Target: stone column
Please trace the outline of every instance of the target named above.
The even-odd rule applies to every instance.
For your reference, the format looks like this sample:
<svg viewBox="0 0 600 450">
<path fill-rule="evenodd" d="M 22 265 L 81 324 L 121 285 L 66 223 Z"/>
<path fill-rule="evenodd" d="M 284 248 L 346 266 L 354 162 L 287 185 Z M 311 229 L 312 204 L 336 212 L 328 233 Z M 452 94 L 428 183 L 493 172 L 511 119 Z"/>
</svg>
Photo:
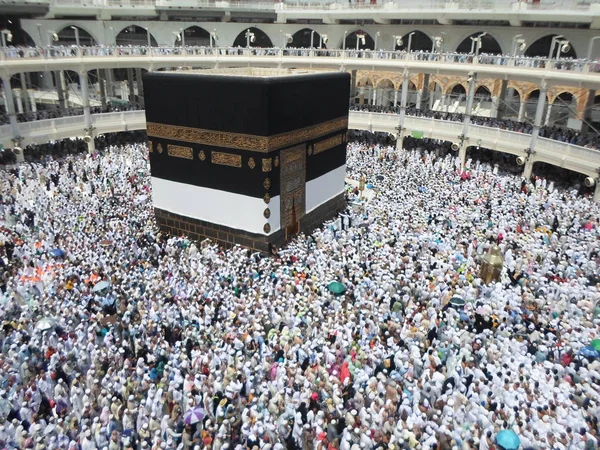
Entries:
<svg viewBox="0 0 600 450">
<path fill-rule="evenodd" d="M 400 114 L 399 121 L 400 133 L 397 137 L 397 146 L 403 147 L 403 140 L 406 133 L 405 132 L 406 109 L 407 105 L 408 91 L 409 74 L 406 69 L 403 74 L 403 79 L 401 91 L 401 97 Z"/>
<path fill-rule="evenodd" d="M 136 76 L 137 92 L 138 92 L 137 96 L 137 100 L 138 104 L 144 106 L 144 95 L 142 77 L 142 69 L 137 67 L 136 72 Z"/>
<path fill-rule="evenodd" d="M 526 100 L 522 99 L 521 98 L 520 105 L 518 115 L 518 121 L 521 122 L 524 120 L 525 111 L 526 103 L 527 103 Z"/>
<path fill-rule="evenodd" d="M 551 115 L 552 107 L 553 104 L 552 103 L 548 103 L 544 122 L 544 126 L 547 126 L 549 123 Z"/>
<path fill-rule="evenodd" d="M 106 90 L 107 96 L 108 98 L 113 97 L 114 97 L 114 82 L 112 69 L 104 69 L 104 78 L 106 81 Z"/>
<path fill-rule="evenodd" d="M 352 98 L 356 97 L 357 93 L 357 85 L 356 87 L 357 81 L 357 70 L 352 70 L 351 73 L 351 87 L 350 94 L 351 98 Z"/>
<path fill-rule="evenodd" d="M 135 93 L 133 75 L 133 69 L 131 68 L 127 68 L 127 81 L 129 92 L 129 100 L 130 102 L 135 101 Z"/>
<path fill-rule="evenodd" d="M 422 95 L 420 100 L 419 101 L 419 109 L 423 109 L 425 105 L 423 105 L 423 101 L 429 98 L 427 96 L 431 97 L 431 95 L 429 91 L 429 85 L 430 75 L 428 74 L 424 74 L 423 80 Z M 430 110 L 431 108 L 431 101 L 430 103 Z"/>
<path fill-rule="evenodd" d="M 523 175 L 527 179 L 531 177 L 533 165 L 532 155 L 535 151 L 537 141 L 539 134 L 541 124 L 546 100 L 547 87 L 544 81 L 539 90 L 539 97 L 534 121 L 534 125 L 531 136 L 530 143 L 530 152 L 527 157 Z"/>
<path fill-rule="evenodd" d="M 25 112 L 30 113 L 31 111 L 29 92 L 28 93 L 26 78 L 24 73 L 23 72 L 18 76 L 20 76 L 21 88 L 21 96 L 24 106 Z"/>
<path fill-rule="evenodd" d="M 463 131 L 462 133 L 464 138 L 461 143 L 459 151 L 459 155 L 462 167 L 464 167 L 466 160 L 467 139 L 469 130 L 474 99 L 476 83 L 477 74 L 473 73 L 470 76 L 470 78 L 467 95 L 463 125 Z"/>
<path fill-rule="evenodd" d="M 18 114 L 22 114 L 24 112 L 23 109 L 22 91 L 20 90 L 18 90 L 14 92 L 14 95 L 16 100 L 17 112 Z"/>
<path fill-rule="evenodd" d="M 417 110 L 421 110 L 423 94 L 422 96 L 422 90 L 417 90 L 416 99 L 416 108 Z"/>
<path fill-rule="evenodd" d="M 90 136 L 89 142 L 87 142 L 88 148 L 88 153 L 93 153 L 95 149 L 94 137 L 93 128 L 93 124 L 91 116 L 90 106 L 89 89 L 89 81 L 87 71 L 84 70 L 79 73 L 83 106 L 84 116 L 84 121 L 86 129 L 86 136 Z"/>
<path fill-rule="evenodd" d="M 64 81 L 64 77 L 61 70 L 54 72 L 54 77 L 55 87 L 58 96 L 59 108 L 63 110 L 67 108 L 66 104 L 64 87 L 63 85 Z"/>
<path fill-rule="evenodd" d="M 20 138 L 19 130 L 18 126 L 12 89 L 10 82 L 10 76 L 2 78 L 3 91 L 5 99 L 5 104 L 9 118 L 11 128 L 12 138 L 15 139 Z"/>
<path fill-rule="evenodd" d="M 533 164 L 534 162 L 533 160 L 530 156 L 529 159 L 528 157 L 524 166 L 523 177 L 527 179 L 530 179 L 532 175 Z"/>
<path fill-rule="evenodd" d="M 500 92 L 498 96 L 492 98 L 493 105 L 492 116 L 499 119 L 503 119 L 506 115 L 507 112 L 506 101 L 508 90 L 508 80 L 503 80 L 501 84 Z"/>
<path fill-rule="evenodd" d="M 596 90 L 589 90 L 587 94 L 587 98 L 583 105 L 583 109 L 581 111 L 578 104 L 577 113 L 577 118 L 582 121 L 581 133 L 588 133 L 590 128 L 589 123 L 591 120 L 591 115 L 594 104 Z"/>
<path fill-rule="evenodd" d="M 600 200 L 600 183 L 598 182 L 596 182 L 594 191 L 593 198 L 594 201 L 599 202 Z"/>
<path fill-rule="evenodd" d="M 102 107 L 105 107 L 107 103 L 106 94 L 106 82 L 103 76 L 103 71 L 99 69 L 96 70 L 99 87 L 100 95 L 100 99 Z"/>
<path fill-rule="evenodd" d="M 37 112 L 37 107 L 35 93 L 34 91 L 29 91 L 29 98 L 32 112 Z"/>
<path fill-rule="evenodd" d="M 32 72 L 25 72 L 25 77 L 27 85 L 32 87 L 32 89 L 28 90 L 29 96 L 29 103 L 32 112 L 37 112 L 36 97 L 35 95 L 36 91 L 31 81 Z"/>
</svg>

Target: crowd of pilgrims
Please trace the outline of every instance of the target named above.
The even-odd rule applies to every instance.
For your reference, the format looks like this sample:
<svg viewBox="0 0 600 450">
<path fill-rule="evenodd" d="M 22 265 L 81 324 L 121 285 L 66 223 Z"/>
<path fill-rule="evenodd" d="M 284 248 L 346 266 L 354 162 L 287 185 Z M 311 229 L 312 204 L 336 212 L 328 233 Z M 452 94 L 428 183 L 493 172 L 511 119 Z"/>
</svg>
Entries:
<svg viewBox="0 0 600 450">
<path fill-rule="evenodd" d="M 113 137 L 94 153 L 41 151 L 37 161 L 0 168 L 2 265 L 0 312 L 0 449 L 70 450 L 165 449 L 257 450 L 498 449 L 496 433 L 511 429 L 519 436 L 522 449 L 598 449 L 598 419 L 600 415 L 599 360 L 581 350 L 600 334 L 598 278 L 600 217 L 598 203 L 541 179 L 530 182 L 476 160 L 464 171 L 454 153 L 420 148 L 415 139 L 405 151 L 362 133 L 348 145 L 347 172 L 352 179 L 366 178 L 368 193 L 347 185 L 348 209 L 309 236 L 299 235 L 272 257 L 239 248 L 224 249 L 209 241 L 191 242 L 186 237 L 161 235 L 153 218 L 148 156 L 145 143 L 127 143 Z M 500 281 L 485 285 L 478 275 L 482 256 L 497 243 L 506 261 Z M 345 293 L 335 296 L 328 287 L 333 280 L 344 284 Z M 451 307 L 450 299 L 464 298 L 465 307 Z"/>
</svg>

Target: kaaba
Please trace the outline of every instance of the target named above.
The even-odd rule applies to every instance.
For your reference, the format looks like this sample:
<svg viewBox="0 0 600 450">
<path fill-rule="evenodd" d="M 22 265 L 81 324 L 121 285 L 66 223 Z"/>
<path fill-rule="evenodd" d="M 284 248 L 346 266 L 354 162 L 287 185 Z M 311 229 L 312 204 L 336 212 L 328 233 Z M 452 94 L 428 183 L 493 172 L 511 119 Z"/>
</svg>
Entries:
<svg viewBox="0 0 600 450">
<path fill-rule="evenodd" d="M 309 233 L 344 208 L 344 179 L 345 175 L 350 74 L 340 72 L 303 72 L 291 70 L 242 68 L 236 69 L 159 72 L 146 73 L 143 80 L 154 212 L 159 228 L 172 235 L 186 235 L 195 240 L 210 238 L 228 247 L 238 244 L 257 251 L 268 252 L 299 232 Z"/>
</svg>

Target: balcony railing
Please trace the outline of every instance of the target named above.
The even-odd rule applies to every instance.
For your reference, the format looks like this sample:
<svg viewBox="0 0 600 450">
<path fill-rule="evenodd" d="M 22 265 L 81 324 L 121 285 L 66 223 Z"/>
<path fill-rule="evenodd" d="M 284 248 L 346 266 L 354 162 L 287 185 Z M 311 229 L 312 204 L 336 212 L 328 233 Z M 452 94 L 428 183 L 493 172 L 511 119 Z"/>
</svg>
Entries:
<svg viewBox="0 0 600 450">
<path fill-rule="evenodd" d="M 538 10 L 549 11 L 553 10 L 560 11 L 582 11 L 589 10 L 591 4 L 599 3 L 598 0 L 542 0 L 536 3 L 519 0 L 421 0 L 417 2 L 410 0 L 283 0 L 230 1 L 210 0 L 16 0 L 0 0 L 0 4 L 5 3 L 16 4 L 46 4 L 50 6 L 67 7 L 77 6 L 81 7 L 92 6 L 109 8 L 114 7 L 140 6 L 151 8 L 177 8 L 184 7 L 226 9 L 261 10 L 275 11 L 280 10 L 307 10 L 311 9 L 324 10 L 379 10 L 458 10 L 499 12 L 504 11 L 534 11 Z"/>
<path fill-rule="evenodd" d="M 600 72 L 600 61 L 581 59 L 550 59 L 542 57 L 534 57 L 495 55 L 475 55 L 452 52 L 437 53 L 425 52 L 386 51 L 382 50 L 328 49 L 259 48 L 231 47 L 197 47 L 191 46 L 181 47 L 113 46 L 93 46 L 89 47 L 65 46 L 49 46 L 47 47 L 13 47 L 3 48 L 0 52 L 0 60 L 48 59 L 94 57 L 159 57 L 163 56 L 200 57 L 204 56 L 211 57 L 239 56 L 254 57 L 315 57 L 341 60 L 346 59 L 364 59 L 473 64 L 582 72 Z"/>
</svg>

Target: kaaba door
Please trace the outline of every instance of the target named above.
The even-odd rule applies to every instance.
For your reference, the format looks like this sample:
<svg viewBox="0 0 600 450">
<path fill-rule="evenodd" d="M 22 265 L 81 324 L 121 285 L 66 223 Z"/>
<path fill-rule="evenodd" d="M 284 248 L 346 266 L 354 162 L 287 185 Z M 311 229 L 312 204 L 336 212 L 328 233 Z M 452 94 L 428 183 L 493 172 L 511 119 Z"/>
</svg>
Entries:
<svg viewBox="0 0 600 450">
<path fill-rule="evenodd" d="M 298 233 L 300 229 L 300 221 L 304 217 L 306 209 L 306 145 L 304 144 L 280 151 L 280 184 L 280 202 L 281 220 L 280 224 L 281 228 L 286 230 L 286 239 L 289 237 Z"/>
</svg>

